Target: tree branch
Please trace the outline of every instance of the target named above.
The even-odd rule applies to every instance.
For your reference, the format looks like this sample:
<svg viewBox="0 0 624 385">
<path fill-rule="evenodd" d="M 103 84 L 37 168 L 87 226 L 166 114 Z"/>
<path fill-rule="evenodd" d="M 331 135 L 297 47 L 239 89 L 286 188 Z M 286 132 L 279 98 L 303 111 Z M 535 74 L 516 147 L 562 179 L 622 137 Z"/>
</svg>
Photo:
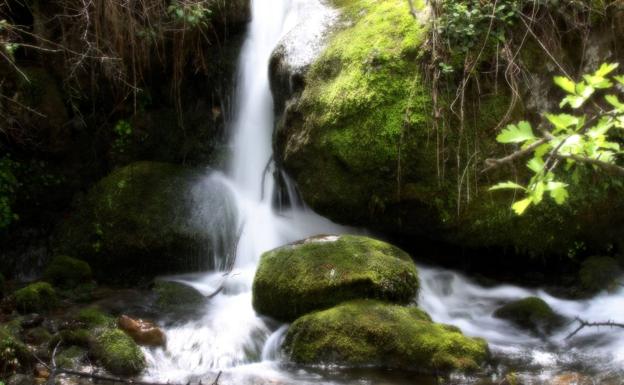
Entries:
<svg viewBox="0 0 624 385">
<path fill-rule="evenodd" d="M 601 326 L 624 328 L 624 324 L 611 321 L 601 322 L 589 322 L 582 319 L 576 316 L 576 320 L 581 324 L 572 332 L 565 338 L 566 340 L 571 338 L 579 332 L 586 327 L 603 327 Z"/>
<path fill-rule="evenodd" d="M 548 142 L 549 139 L 543 138 L 523 149 L 519 150 L 505 157 L 497 159 L 493 158 L 487 159 L 485 160 L 486 168 L 481 171 L 481 173 L 485 173 L 499 167 L 504 164 L 513 162 L 518 159 L 528 155 L 540 146 Z"/>
<path fill-rule="evenodd" d="M 556 158 L 567 160 L 573 160 L 578 162 L 590 164 L 598 167 L 608 172 L 619 175 L 624 177 L 624 167 L 621 167 L 615 164 L 609 163 L 596 159 L 575 155 L 571 155 L 555 154 Z"/>
</svg>

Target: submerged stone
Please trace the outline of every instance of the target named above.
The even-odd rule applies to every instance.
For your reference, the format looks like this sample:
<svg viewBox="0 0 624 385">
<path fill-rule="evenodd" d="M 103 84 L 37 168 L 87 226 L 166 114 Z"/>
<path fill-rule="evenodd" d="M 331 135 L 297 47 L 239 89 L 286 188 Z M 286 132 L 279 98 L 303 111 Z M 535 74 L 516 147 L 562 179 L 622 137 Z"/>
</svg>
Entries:
<svg viewBox="0 0 624 385">
<path fill-rule="evenodd" d="M 465 337 L 457 327 L 433 323 L 428 315 L 418 308 L 395 305 L 371 300 L 358 300 L 341 304 L 328 310 L 315 312 L 304 316 L 295 321 L 288 330 L 284 345 L 284 349 L 293 361 L 302 364 L 335 364 L 349 366 L 375 366 L 418 371 L 425 373 L 444 373 L 453 371 L 468 372 L 477 370 L 488 356 L 488 348 L 486 342 L 480 339 Z"/>
<path fill-rule="evenodd" d="M 260 313 L 287 322 L 312 311 L 327 308 L 348 300 L 366 298 L 380 299 L 400 303 L 408 303 L 415 300 L 419 289 L 417 268 L 408 254 L 396 247 L 382 241 L 360 236 L 342 235 L 340 236 L 320 236 L 311 238 L 267 252 L 262 257 L 253 284 L 253 306 Z"/>
<path fill-rule="evenodd" d="M 508 321 L 523 329 L 530 331 L 536 334 L 549 334 L 564 323 L 564 318 L 553 311 L 553 309 L 544 301 L 537 297 L 530 297 L 509 303 L 504 305 L 495 311 L 494 316 Z"/>
</svg>

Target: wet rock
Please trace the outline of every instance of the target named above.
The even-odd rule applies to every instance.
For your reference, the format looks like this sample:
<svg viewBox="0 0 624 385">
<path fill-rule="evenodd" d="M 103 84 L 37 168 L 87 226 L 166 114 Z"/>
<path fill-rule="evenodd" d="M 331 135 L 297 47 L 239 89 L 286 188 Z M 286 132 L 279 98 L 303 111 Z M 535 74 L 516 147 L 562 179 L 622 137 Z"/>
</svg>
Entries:
<svg viewBox="0 0 624 385">
<path fill-rule="evenodd" d="M 71 347 L 61 350 L 56 359 L 57 366 L 61 368 L 73 370 L 80 368 L 83 363 L 87 357 L 87 350 L 81 347 L 77 346 L 69 346 Z"/>
<path fill-rule="evenodd" d="M 92 278 L 92 273 L 89 264 L 80 260 L 66 256 L 57 256 L 52 259 L 43 274 L 43 279 L 58 287 L 67 288 L 73 288 L 81 284 L 89 282 Z"/>
<path fill-rule="evenodd" d="M 591 257 L 584 261 L 579 272 L 579 278 L 582 289 L 588 293 L 595 293 L 604 290 L 608 290 L 615 289 L 622 274 L 622 269 L 617 260 L 611 257 L 599 256 Z"/>
<path fill-rule="evenodd" d="M 45 319 L 42 315 L 34 313 L 32 314 L 27 315 L 21 319 L 21 324 L 22 328 L 28 329 L 29 328 L 33 328 L 39 326 L 43 323 Z"/>
<path fill-rule="evenodd" d="M 508 321 L 523 329 L 525 329 L 535 334 L 542 335 L 547 335 L 563 325 L 565 321 L 563 317 L 555 313 L 549 305 L 541 299 L 536 297 L 529 297 L 524 299 L 508 303 L 504 305 L 495 311 L 494 316 Z"/>
<path fill-rule="evenodd" d="M 14 375 L 10 377 L 7 381 L 6 385 L 32 385 L 35 383 L 33 377 L 22 374 L 14 374 Z"/>
<path fill-rule="evenodd" d="M 199 309 L 206 301 L 206 297 L 195 289 L 187 285 L 177 282 L 160 280 L 155 282 L 153 291 L 156 295 L 156 306 L 159 312 L 166 315 L 174 315 L 187 313 Z"/>
<path fill-rule="evenodd" d="M 419 287 L 417 268 L 408 254 L 396 247 L 381 241 L 361 236 L 343 235 L 339 236 L 322 236 L 314 237 L 267 252 L 262 256 L 253 284 L 253 305 L 257 312 L 288 323 L 300 316 L 315 310 L 328 308 L 344 301 L 363 298 L 374 298 L 400 303 L 415 302 Z"/>
<path fill-rule="evenodd" d="M 594 381 L 590 378 L 579 373 L 565 373 L 556 376 L 552 380 L 551 385 L 593 385 Z"/>
<path fill-rule="evenodd" d="M 117 322 L 118 327 L 134 339 L 134 341 L 140 345 L 156 347 L 166 345 L 166 336 L 162 329 L 150 322 L 140 319 L 133 319 L 125 315 L 122 315 Z"/>
<path fill-rule="evenodd" d="M 34 373 L 35 378 L 40 379 L 45 379 L 49 378 L 50 374 L 50 373 L 49 369 L 44 366 L 40 363 L 39 363 L 35 365 L 33 375 Z"/>
<path fill-rule="evenodd" d="M 358 300 L 344 303 L 330 309 L 309 314 L 297 319 L 289 328 L 284 344 L 284 349 L 293 361 L 302 364 L 334 364 L 350 366 L 372 366 L 412 370 L 428 373 L 442 373 L 455 371 L 466 372 L 477 370 L 489 355 L 486 341 L 465 337 L 456 327 L 433 323 L 426 313 L 415 307 L 408 307 L 367 300 Z"/>
<path fill-rule="evenodd" d="M 45 311 L 50 310 L 56 306 L 58 302 L 58 298 L 54 289 L 49 283 L 43 282 L 38 282 L 29 285 L 17 291 L 13 294 L 18 311 L 22 313 Z"/>
</svg>

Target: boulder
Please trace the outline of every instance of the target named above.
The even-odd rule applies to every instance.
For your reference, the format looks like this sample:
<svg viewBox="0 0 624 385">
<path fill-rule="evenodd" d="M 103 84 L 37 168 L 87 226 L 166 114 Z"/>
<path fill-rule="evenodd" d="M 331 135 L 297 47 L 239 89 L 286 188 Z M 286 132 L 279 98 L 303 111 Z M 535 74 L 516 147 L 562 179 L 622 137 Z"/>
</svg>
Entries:
<svg viewBox="0 0 624 385">
<path fill-rule="evenodd" d="M 555 313 L 551 307 L 546 302 L 539 298 L 535 297 L 530 297 L 509 303 L 504 305 L 495 311 L 494 317 L 506 320 L 523 329 L 525 329 L 535 334 L 542 335 L 548 335 L 554 330 L 563 325 L 564 321 L 563 317 Z"/>
<path fill-rule="evenodd" d="M 549 260 L 555 270 L 569 261 L 568 254 L 580 242 L 588 249 L 602 249 L 609 244 L 621 244 L 621 229 L 624 222 L 624 190 L 608 176 L 592 175 L 591 187 L 571 187 L 569 204 L 561 207 L 549 201 L 520 217 L 512 213 L 513 193 L 487 191 L 497 181 L 528 177 L 522 169 L 502 168 L 493 173 L 483 174 L 483 157 L 503 157 L 506 149 L 495 141 L 497 128 L 507 120 L 520 120 L 531 114 L 519 107 L 509 112 L 511 97 L 486 82 L 479 84 L 479 101 L 465 103 L 465 115 L 471 117 L 461 124 L 449 107 L 456 94 L 451 92 L 450 100 L 439 94 L 435 121 L 431 87 L 423 77 L 419 57 L 425 56 L 428 26 L 426 2 L 415 2 L 418 14 L 416 21 L 402 0 L 381 1 L 349 0 L 333 1 L 342 14 L 321 53 L 307 66 L 290 68 L 280 46 L 272 59 L 271 78 L 279 116 L 274 142 L 276 159 L 294 179 L 306 203 L 319 213 L 339 223 L 362 226 L 403 237 L 408 241 L 417 237 L 461 246 L 466 249 L 489 250 L 476 254 L 470 261 L 471 267 L 492 269 L 493 273 L 506 269 L 517 272 L 516 267 L 534 271 Z M 527 268 L 527 256 L 549 256 L 540 260 L 540 266 Z M 499 251 L 519 258 L 499 258 Z M 456 257 L 447 257 L 455 264 L 463 262 Z M 548 82 L 552 87 L 552 77 L 549 73 Z"/>
<path fill-rule="evenodd" d="M 139 345 L 155 347 L 166 345 L 166 336 L 162 329 L 151 322 L 140 319 L 133 319 L 125 315 L 118 318 L 117 327 L 125 332 Z"/>
<path fill-rule="evenodd" d="M 488 356 L 488 348 L 485 341 L 464 336 L 456 327 L 433 323 L 426 313 L 415 307 L 407 307 L 369 300 L 358 300 L 344 303 L 328 310 L 315 312 L 304 316 L 295 321 L 290 327 L 285 338 L 284 349 L 295 363 L 314 365 L 321 364 L 338 364 L 352 367 L 371 366 L 411 370 L 427 373 L 444 373 L 454 371 L 466 372 L 477 370 Z"/>
<path fill-rule="evenodd" d="M 89 263 L 99 281 L 127 282 L 132 279 L 152 277 L 156 275 L 210 269 L 212 259 L 213 243 L 231 244 L 221 239 L 213 240 L 213 233 L 225 237 L 236 232 L 227 232 L 228 226 L 235 226 L 235 215 L 225 186 L 218 181 L 205 177 L 206 171 L 201 169 L 191 169 L 171 164 L 152 162 L 137 162 L 117 170 L 97 183 L 82 201 L 77 202 L 75 212 L 61 224 L 55 237 L 54 247 L 59 253 L 72 255 Z"/>
<path fill-rule="evenodd" d="M 92 272 L 89 264 L 81 260 L 66 256 L 58 256 L 53 258 L 45 270 L 43 276 L 44 280 L 49 282 L 56 286 L 69 289 L 90 281 L 92 277 Z"/>
<path fill-rule="evenodd" d="M 24 313 L 37 312 L 50 310 L 57 304 L 58 300 L 55 290 L 48 282 L 36 282 L 16 291 L 13 295 L 14 297 L 16 306 L 19 312 Z"/>
<path fill-rule="evenodd" d="M 195 289 L 187 285 L 173 281 L 166 281 L 158 280 L 155 284 L 153 290 L 156 295 L 156 309 L 161 313 L 168 315 L 179 315 L 191 313 L 195 310 L 200 309 L 202 304 L 206 303 L 206 297 Z"/>
<path fill-rule="evenodd" d="M 396 247 L 381 241 L 361 236 L 343 235 L 339 236 L 317 236 L 267 252 L 261 258 L 253 284 L 253 305 L 257 312 L 288 323 L 311 311 L 328 308 L 345 301 L 364 298 L 374 298 L 405 304 L 416 300 L 419 288 L 417 268 L 408 254 Z"/>
</svg>

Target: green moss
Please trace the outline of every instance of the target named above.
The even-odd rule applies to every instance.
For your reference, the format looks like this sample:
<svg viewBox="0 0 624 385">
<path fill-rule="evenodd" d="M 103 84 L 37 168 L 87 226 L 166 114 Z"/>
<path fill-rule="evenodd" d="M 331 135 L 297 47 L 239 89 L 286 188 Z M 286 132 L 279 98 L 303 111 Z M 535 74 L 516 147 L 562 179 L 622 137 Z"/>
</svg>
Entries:
<svg viewBox="0 0 624 385">
<path fill-rule="evenodd" d="M 80 260 L 66 256 L 56 256 L 50 263 L 44 272 L 44 279 L 56 286 L 64 288 L 73 288 L 80 284 L 90 281 L 92 277 L 92 273 L 89 264 L 81 260 Z"/>
<path fill-rule="evenodd" d="M 145 367 L 145 357 L 137 344 L 127 335 L 122 331 L 118 329 L 108 329 L 96 337 L 93 348 L 93 352 L 96 357 L 101 363 L 103 367 L 113 374 L 118 375 L 130 376 L 139 374 Z"/>
<path fill-rule="evenodd" d="M 80 310 L 76 318 L 79 321 L 85 324 L 90 328 L 97 327 L 113 327 L 115 324 L 115 319 L 112 317 L 104 313 L 97 308 L 94 307 L 85 308 Z"/>
<path fill-rule="evenodd" d="M 68 348 L 63 350 L 57 355 L 56 359 L 56 363 L 58 367 L 66 369 L 74 370 L 79 368 L 82 363 L 87 357 L 87 352 L 85 349 L 78 346 L 71 346 Z"/>
<path fill-rule="evenodd" d="M 512 302 L 505 305 L 496 310 L 494 314 L 495 317 L 507 320 L 519 327 L 530 331 L 537 334 L 549 334 L 555 329 L 562 326 L 564 320 L 560 315 L 556 314 L 548 304 L 540 298 L 534 297 L 529 297 L 524 299 Z"/>
<path fill-rule="evenodd" d="M 619 264 L 614 258 L 601 256 L 595 256 L 584 261 L 579 272 L 579 277 L 581 286 L 586 292 L 594 293 L 606 289 L 612 289 L 617 287 L 618 281 L 622 274 L 622 270 Z"/>
<path fill-rule="evenodd" d="M 433 323 L 428 315 L 418 308 L 393 305 L 375 301 L 362 300 L 344 303 L 328 310 L 320 311 L 301 317 L 292 324 L 287 334 L 284 345 L 286 351 L 294 362 L 305 364 L 336 364 L 350 366 L 377 366 L 421 371 L 431 373 L 441 373 L 453 371 L 460 371 L 464 372 L 476 370 L 488 356 L 487 344 L 483 340 L 464 337 L 457 328 Z"/>
<path fill-rule="evenodd" d="M 37 327 L 24 332 L 24 339 L 29 343 L 39 345 L 44 344 L 48 344 L 52 337 L 52 336 L 48 330 L 42 327 Z"/>
<path fill-rule="evenodd" d="M 4 375 L 3 371 L 8 371 L 20 369 L 25 369 L 31 365 L 33 358 L 25 343 L 19 338 L 20 329 L 19 322 L 15 323 L 0 324 L 0 376 Z"/>
<path fill-rule="evenodd" d="M 49 344 L 49 348 L 52 349 L 61 341 L 64 346 L 72 345 L 87 348 L 89 347 L 94 338 L 95 330 L 89 330 L 81 328 L 76 329 L 69 329 L 63 330 L 53 336 Z"/>
<path fill-rule="evenodd" d="M 258 312 L 287 322 L 311 311 L 330 307 L 344 301 L 361 298 L 374 298 L 403 303 L 407 303 L 415 300 L 418 292 L 418 272 L 410 256 L 398 248 L 384 242 L 361 236 L 343 235 L 334 239 L 322 237 L 310 239 L 265 253 L 262 257 L 253 283 L 253 305 Z"/>
<path fill-rule="evenodd" d="M 18 310 L 23 313 L 44 311 L 52 309 L 57 304 L 58 300 L 54 288 L 49 283 L 43 282 L 38 282 L 29 285 L 19 290 L 14 293 L 15 302 Z"/>
</svg>

